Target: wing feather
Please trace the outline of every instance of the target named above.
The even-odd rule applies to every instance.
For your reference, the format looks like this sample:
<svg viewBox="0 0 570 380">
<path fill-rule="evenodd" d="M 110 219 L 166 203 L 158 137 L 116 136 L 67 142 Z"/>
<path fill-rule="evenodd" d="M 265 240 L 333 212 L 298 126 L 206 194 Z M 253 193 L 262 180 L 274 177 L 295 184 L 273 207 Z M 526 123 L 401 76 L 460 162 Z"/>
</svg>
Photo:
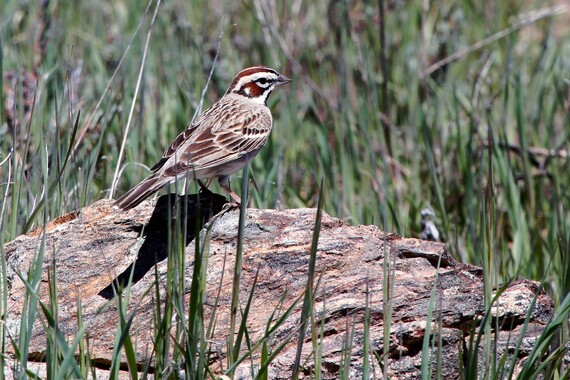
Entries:
<svg viewBox="0 0 570 380">
<path fill-rule="evenodd" d="M 162 158 L 153 168 L 154 172 L 163 169 L 163 175 L 172 176 L 185 171 L 191 171 L 200 172 L 227 164 L 239 159 L 249 153 L 259 150 L 267 141 L 271 130 L 272 120 L 269 109 L 263 106 L 244 106 L 242 100 L 229 98 L 224 102 L 217 102 L 196 119 L 194 123 L 184 130 L 164 153 Z M 176 162 L 173 160 L 176 153 Z M 221 116 L 216 118 L 216 114 Z M 170 164 L 166 164 L 170 159 Z"/>
</svg>

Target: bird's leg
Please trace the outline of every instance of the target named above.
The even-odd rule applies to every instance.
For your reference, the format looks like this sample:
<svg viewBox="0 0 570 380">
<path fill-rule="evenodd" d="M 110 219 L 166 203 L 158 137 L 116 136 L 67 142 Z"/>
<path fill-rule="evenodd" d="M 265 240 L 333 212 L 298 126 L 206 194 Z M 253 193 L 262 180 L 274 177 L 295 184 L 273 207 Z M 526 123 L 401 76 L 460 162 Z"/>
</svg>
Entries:
<svg viewBox="0 0 570 380">
<path fill-rule="evenodd" d="M 207 190 L 210 184 L 211 180 L 208 180 L 206 184 L 201 180 L 200 179 L 196 179 L 197 182 L 202 190 Z"/>
<path fill-rule="evenodd" d="M 235 207 L 241 205 L 241 199 L 236 193 L 231 190 L 229 183 L 229 177 L 225 176 L 218 178 L 218 181 L 221 187 L 228 192 L 231 197 L 235 203 Z"/>
</svg>

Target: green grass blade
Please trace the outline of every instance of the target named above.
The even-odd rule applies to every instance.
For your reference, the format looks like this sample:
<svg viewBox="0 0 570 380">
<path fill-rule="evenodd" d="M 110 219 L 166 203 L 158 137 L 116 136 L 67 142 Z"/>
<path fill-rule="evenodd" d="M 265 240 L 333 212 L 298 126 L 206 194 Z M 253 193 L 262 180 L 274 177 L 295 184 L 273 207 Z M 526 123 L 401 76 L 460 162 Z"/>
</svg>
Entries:
<svg viewBox="0 0 570 380">
<path fill-rule="evenodd" d="M 241 347 L 238 346 L 234 341 L 234 336 L 236 329 L 236 322 L 239 306 L 240 286 L 241 272 L 243 256 L 243 241 L 245 232 L 246 218 L 246 212 L 248 196 L 249 165 L 244 165 L 243 174 L 241 200 L 238 230 L 238 235 L 235 262 L 233 274 L 232 295 L 229 336 L 228 341 L 228 367 L 232 367 L 238 356 L 233 356 L 235 352 L 239 352 Z"/>
<path fill-rule="evenodd" d="M 319 198 L 314 227 L 310 254 L 306 288 L 305 290 L 302 310 L 300 324 L 298 339 L 297 349 L 292 371 L 294 379 L 298 379 L 301 360 L 301 354 L 307 328 L 310 317 L 312 314 L 314 299 L 314 284 L 319 236 L 321 227 L 322 212 L 324 199 L 323 198 L 324 179 L 322 179 L 320 187 Z"/>
<path fill-rule="evenodd" d="M 71 156 L 73 144 L 77 133 L 80 114 L 78 111 L 75 122 L 72 129 L 72 134 L 65 159 L 62 166 L 57 175 L 56 178 L 48 188 L 47 193 L 41 198 L 36 207 L 32 212 L 30 216 L 24 225 L 22 229 L 22 235 L 28 232 L 35 221 L 36 217 L 43 209 L 47 201 L 53 194 L 59 185 L 63 174 Z"/>
</svg>

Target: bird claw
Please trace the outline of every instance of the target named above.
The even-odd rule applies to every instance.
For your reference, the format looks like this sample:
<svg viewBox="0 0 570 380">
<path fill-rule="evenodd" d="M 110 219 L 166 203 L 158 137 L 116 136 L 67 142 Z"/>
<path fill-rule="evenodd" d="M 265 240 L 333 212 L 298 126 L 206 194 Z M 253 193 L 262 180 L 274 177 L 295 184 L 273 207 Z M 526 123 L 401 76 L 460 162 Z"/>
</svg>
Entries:
<svg viewBox="0 0 570 380">
<path fill-rule="evenodd" d="M 229 203 L 225 203 L 221 210 L 222 212 L 223 213 L 231 211 L 235 209 L 239 209 L 241 205 L 239 204 L 241 203 L 233 202 L 227 202 Z"/>
</svg>

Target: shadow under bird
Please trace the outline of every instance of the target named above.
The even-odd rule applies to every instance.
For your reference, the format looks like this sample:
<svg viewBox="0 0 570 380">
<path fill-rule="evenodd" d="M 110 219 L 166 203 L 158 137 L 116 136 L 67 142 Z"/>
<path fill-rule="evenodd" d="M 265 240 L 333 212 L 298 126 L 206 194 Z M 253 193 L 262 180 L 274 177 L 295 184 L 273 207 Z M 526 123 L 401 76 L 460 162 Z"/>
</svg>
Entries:
<svg viewBox="0 0 570 380">
<path fill-rule="evenodd" d="M 289 78 L 268 67 L 256 66 L 240 71 L 224 95 L 202 114 L 179 135 L 164 153 L 161 160 L 151 168 L 153 173 L 118 199 L 114 204 L 124 210 L 134 208 L 146 198 L 177 178 L 181 179 L 187 176 L 198 181 L 201 186 L 206 187 L 200 180 L 205 179 L 217 179 L 221 187 L 227 191 L 235 202 L 241 203 L 240 197 L 229 188 L 229 176 L 243 168 L 249 160 L 255 157 L 268 140 L 272 127 L 272 116 L 267 104 L 268 97 L 276 87 L 291 82 Z"/>
</svg>

